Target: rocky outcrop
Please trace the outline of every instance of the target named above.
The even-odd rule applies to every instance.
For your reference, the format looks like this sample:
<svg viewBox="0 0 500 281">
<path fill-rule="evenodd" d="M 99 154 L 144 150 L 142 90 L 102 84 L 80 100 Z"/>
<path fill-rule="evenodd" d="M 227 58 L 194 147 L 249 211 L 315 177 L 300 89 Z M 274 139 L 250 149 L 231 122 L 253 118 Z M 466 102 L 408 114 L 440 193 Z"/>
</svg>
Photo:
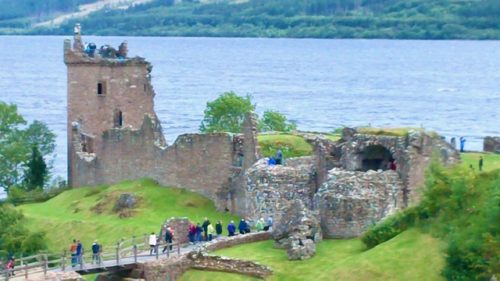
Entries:
<svg viewBox="0 0 500 281">
<path fill-rule="evenodd" d="M 329 173 L 329 179 L 324 183 L 315 196 L 315 205 L 319 210 L 322 230 L 325 237 L 332 238 L 346 238 L 358 236 L 371 225 L 394 213 L 397 210 L 403 207 L 403 185 L 397 173 L 391 170 L 385 171 L 369 171 L 365 172 L 347 171 L 339 169 L 332 169 Z"/>
<path fill-rule="evenodd" d="M 483 145 L 483 151 L 487 152 L 500 153 L 500 137 L 494 137 L 488 136 L 484 138 Z"/>
<path fill-rule="evenodd" d="M 277 219 L 277 221 L 273 227 L 273 237 L 276 242 L 276 246 L 287 249 L 288 258 L 291 260 L 300 260 L 307 259 L 313 256 L 316 250 L 315 243 L 316 243 L 322 240 L 322 236 L 321 229 L 318 218 L 318 213 L 307 208 L 301 200 L 296 199 L 292 201 L 282 209 L 281 214 Z"/>
</svg>

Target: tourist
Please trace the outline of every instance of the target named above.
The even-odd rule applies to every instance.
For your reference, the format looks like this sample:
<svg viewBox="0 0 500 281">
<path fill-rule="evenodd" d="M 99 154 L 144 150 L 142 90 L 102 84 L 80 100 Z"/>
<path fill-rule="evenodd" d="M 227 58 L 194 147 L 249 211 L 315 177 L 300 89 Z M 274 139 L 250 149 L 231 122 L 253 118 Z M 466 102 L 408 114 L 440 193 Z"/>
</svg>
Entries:
<svg viewBox="0 0 500 281">
<path fill-rule="evenodd" d="M 197 231 L 197 226 L 192 223 L 191 222 L 188 228 L 188 235 L 190 243 L 191 244 L 195 244 L 195 242 Z"/>
<path fill-rule="evenodd" d="M 212 224 L 210 222 L 207 226 L 207 241 L 212 241 L 213 237 L 214 233 L 215 235 L 215 230 Z"/>
<path fill-rule="evenodd" d="M 248 219 L 245 220 L 246 226 L 245 233 L 250 233 L 251 231 L 251 227 L 250 220 Z"/>
<path fill-rule="evenodd" d="M 77 240 L 77 245 L 76 252 L 77 262 L 78 264 L 82 264 L 83 260 L 83 255 L 84 251 L 83 244 L 79 241 L 81 240 Z"/>
<path fill-rule="evenodd" d="M 71 262 L 72 267 L 75 267 L 77 263 L 77 254 L 76 256 L 77 248 L 77 244 L 75 238 L 70 246 Z"/>
<path fill-rule="evenodd" d="M 275 156 L 276 164 L 277 165 L 283 165 L 283 154 L 281 150 L 282 149 L 278 149 Z"/>
<path fill-rule="evenodd" d="M 268 161 L 268 165 L 272 166 L 276 165 L 276 161 L 274 157 L 270 157 Z"/>
<path fill-rule="evenodd" d="M 9 272 L 8 275 L 9 276 L 14 276 L 15 274 L 14 270 L 15 264 L 15 258 L 13 257 L 11 257 L 6 266 L 7 271 Z"/>
<path fill-rule="evenodd" d="M 452 137 L 450 141 L 450 143 L 454 150 L 455 148 L 456 150 L 456 138 L 454 137 Z"/>
<path fill-rule="evenodd" d="M 210 223 L 210 222 L 206 216 L 205 219 L 202 225 L 204 232 L 204 240 L 207 241 L 208 241 L 208 237 L 207 228 Z"/>
<path fill-rule="evenodd" d="M 397 167 L 396 165 L 396 161 L 395 160 L 391 160 L 393 161 L 390 161 L 390 170 L 396 171 Z"/>
<path fill-rule="evenodd" d="M 264 227 L 264 220 L 265 219 L 261 218 L 258 220 L 257 221 L 255 225 L 255 229 L 256 227 L 257 232 L 262 231 L 263 231 Z"/>
<path fill-rule="evenodd" d="M 162 253 L 164 253 L 167 249 L 168 248 L 171 252 L 173 248 L 172 242 L 173 243 L 174 234 L 173 229 L 169 226 L 168 226 L 165 231 L 165 240 L 166 244 L 164 248 L 163 249 Z"/>
<path fill-rule="evenodd" d="M 228 225 L 227 230 L 228 228 L 228 236 L 230 237 L 235 235 L 236 227 L 233 220 L 232 219 Z"/>
<path fill-rule="evenodd" d="M 201 225 L 199 224 L 201 223 L 197 223 L 197 229 L 196 240 L 197 242 L 201 242 L 203 239 L 202 235 L 203 231 L 203 229 Z"/>
<path fill-rule="evenodd" d="M 93 265 L 95 261 L 96 264 L 101 264 L 100 254 L 101 250 L 101 246 L 99 245 L 97 240 L 95 240 L 91 247 L 92 251 L 92 263 Z"/>
<path fill-rule="evenodd" d="M 152 254 L 157 252 L 156 248 L 157 242 L 157 238 L 154 232 L 152 232 L 149 237 L 150 253 L 151 256 Z"/>
<path fill-rule="evenodd" d="M 241 219 L 240 223 L 239 221 L 238 229 L 240 233 L 240 234 L 244 234 L 246 233 L 247 225 L 246 221 L 243 219 Z"/>
<path fill-rule="evenodd" d="M 464 148 L 466 140 L 465 137 L 461 136 L 463 137 L 460 137 L 460 152 L 464 152 Z"/>
<path fill-rule="evenodd" d="M 215 228 L 216 232 L 217 238 L 221 237 L 223 229 L 223 227 L 221 221 L 219 220 L 216 224 Z"/>
<path fill-rule="evenodd" d="M 479 170 L 481 173 L 483 166 L 483 158 L 484 157 L 480 156 L 478 166 L 479 164 Z"/>
<path fill-rule="evenodd" d="M 272 231 L 273 223 L 273 219 L 270 215 L 267 219 L 267 226 L 268 230 L 267 228 L 268 231 Z"/>
</svg>

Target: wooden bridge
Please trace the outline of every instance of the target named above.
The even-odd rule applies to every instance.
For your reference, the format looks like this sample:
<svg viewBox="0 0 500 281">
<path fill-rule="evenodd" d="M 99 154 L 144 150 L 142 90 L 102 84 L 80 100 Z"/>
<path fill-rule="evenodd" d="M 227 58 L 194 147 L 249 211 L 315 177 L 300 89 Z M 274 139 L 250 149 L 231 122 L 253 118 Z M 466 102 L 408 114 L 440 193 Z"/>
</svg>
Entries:
<svg viewBox="0 0 500 281">
<path fill-rule="evenodd" d="M 27 279 L 31 276 L 46 276 L 48 272 L 65 272 L 74 271 L 82 275 L 108 271 L 108 272 L 121 271 L 125 269 L 133 269 L 137 264 L 155 260 L 167 257 L 179 256 L 185 253 L 197 249 L 197 245 L 181 244 L 177 242 L 170 243 L 160 242 L 156 245 L 154 253 L 150 255 L 150 246 L 148 243 L 148 236 L 144 234 L 144 237 L 139 238 L 133 237 L 132 239 L 119 241 L 116 245 L 112 246 L 101 247 L 100 253 L 94 257 L 92 251 L 87 251 L 78 257 L 73 257 L 65 251 L 61 254 L 40 253 L 40 254 L 20 258 L 15 260 L 15 265 L 14 269 L 7 270 L 2 268 L 0 272 L 3 277 L 7 280 L 15 280 L 21 278 Z M 165 253 L 159 252 L 165 248 Z"/>
</svg>

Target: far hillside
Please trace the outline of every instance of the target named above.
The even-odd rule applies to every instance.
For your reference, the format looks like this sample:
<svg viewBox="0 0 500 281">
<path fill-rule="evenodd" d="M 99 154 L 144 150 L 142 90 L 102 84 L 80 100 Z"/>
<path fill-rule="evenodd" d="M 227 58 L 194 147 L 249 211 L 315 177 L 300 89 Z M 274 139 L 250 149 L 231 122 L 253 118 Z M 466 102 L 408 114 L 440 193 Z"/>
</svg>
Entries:
<svg viewBox="0 0 500 281">
<path fill-rule="evenodd" d="M 78 22 L 82 23 L 86 34 L 136 36 L 197 36 L 220 37 L 283 37 L 306 38 L 381 38 L 414 39 L 500 39 L 500 0 L 441 0 L 437 1 L 419 0 L 344 0 L 340 1 L 326 0 L 229 0 L 215 1 L 187 0 L 182 1 L 166 0 L 152 0 L 142 4 L 134 5 L 127 9 L 101 9 L 85 18 L 74 18 L 62 24 L 55 23 L 51 27 L 35 28 L 27 20 L 33 21 L 33 15 L 29 18 L 23 14 L 15 15 L 16 7 L 4 6 L 6 13 L 14 15 L 7 18 L 0 18 L 0 33 L 5 34 L 71 34 L 73 25 Z M 57 0 L 67 4 L 66 9 L 74 9 L 76 1 L 70 0 Z M 17 0 L 20 4 L 20 11 L 27 11 L 26 4 L 33 0 Z"/>
</svg>

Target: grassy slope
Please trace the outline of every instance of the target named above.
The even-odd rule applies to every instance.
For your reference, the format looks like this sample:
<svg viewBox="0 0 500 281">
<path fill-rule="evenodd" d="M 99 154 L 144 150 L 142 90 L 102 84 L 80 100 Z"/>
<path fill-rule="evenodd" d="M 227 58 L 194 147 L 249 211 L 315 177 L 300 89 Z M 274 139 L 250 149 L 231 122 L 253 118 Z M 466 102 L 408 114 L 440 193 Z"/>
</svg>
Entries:
<svg viewBox="0 0 500 281">
<path fill-rule="evenodd" d="M 411 229 L 384 243 L 366 252 L 364 246 L 359 239 L 343 240 L 326 240 L 318 245 L 316 256 L 310 260 L 302 261 L 288 261 L 284 250 L 272 248 L 272 241 L 260 242 L 226 249 L 216 252 L 221 255 L 257 261 L 271 267 L 274 272 L 270 280 L 414 280 L 443 280 L 440 273 L 444 265 L 443 242 L 417 230 Z M 201 280 L 254 280 L 254 279 L 233 274 L 191 270 L 183 276 L 182 281 Z"/>
<path fill-rule="evenodd" d="M 206 216 L 212 220 L 221 219 L 225 226 L 230 219 L 239 219 L 234 216 L 217 212 L 212 202 L 206 198 L 186 190 L 162 187 L 149 180 L 125 182 L 108 187 L 88 188 L 80 188 L 67 191 L 52 199 L 43 203 L 24 205 L 19 207 L 24 213 L 28 219 L 28 227 L 33 230 L 42 230 L 47 233 L 49 250 L 53 252 L 66 249 L 72 238 L 81 239 L 85 245 L 90 245 L 93 240 L 97 239 L 104 245 L 113 245 L 119 238 L 129 238 L 133 235 L 142 235 L 153 231 L 158 232 L 162 223 L 171 216 L 187 217 L 199 223 Z M 131 192 L 140 197 L 140 202 L 133 217 L 120 219 L 112 209 L 119 194 Z M 100 203 L 102 204 L 103 213 L 98 214 L 90 209 Z"/>
<path fill-rule="evenodd" d="M 258 138 L 259 145 L 263 156 L 267 157 L 274 156 L 276 152 L 276 150 L 281 148 L 285 158 L 303 156 L 312 154 L 312 146 L 304 140 L 302 136 L 287 134 L 271 134 L 269 135 L 259 135 Z"/>
<path fill-rule="evenodd" d="M 461 154 L 462 163 L 465 167 L 469 167 L 471 165 L 477 172 L 478 168 L 478 164 L 479 158 L 481 155 L 483 158 L 483 170 L 486 171 L 491 171 L 496 169 L 500 169 L 500 154 L 485 153 L 467 152 Z"/>
</svg>

